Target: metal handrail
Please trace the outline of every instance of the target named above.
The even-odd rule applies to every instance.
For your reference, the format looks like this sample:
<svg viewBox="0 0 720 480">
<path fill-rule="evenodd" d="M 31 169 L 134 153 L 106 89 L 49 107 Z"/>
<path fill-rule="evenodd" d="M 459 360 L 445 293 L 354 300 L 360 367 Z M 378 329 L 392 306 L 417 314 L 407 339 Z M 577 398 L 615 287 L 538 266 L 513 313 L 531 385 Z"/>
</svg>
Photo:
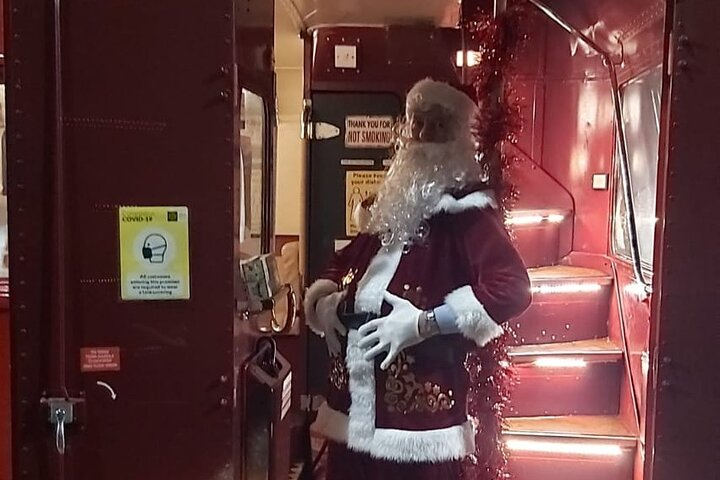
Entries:
<svg viewBox="0 0 720 480">
<path fill-rule="evenodd" d="M 637 226 L 630 174 L 625 128 L 619 86 L 616 69 L 609 52 L 604 50 L 585 34 L 564 19 L 552 9 L 539 0 L 527 0 L 554 22 L 569 33 L 578 37 L 590 48 L 600 55 L 608 71 L 610 79 L 613 99 L 615 120 L 617 125 L 616 131 L 620 149 L 620 172 L 622 180 L 622 191 L 627 210 L 632 262 L 633 269 L 636 280 L 643 285 L 646 294 L 652 293 L 652 286 L 644 276 L 640 254 Z"/>
</svg>

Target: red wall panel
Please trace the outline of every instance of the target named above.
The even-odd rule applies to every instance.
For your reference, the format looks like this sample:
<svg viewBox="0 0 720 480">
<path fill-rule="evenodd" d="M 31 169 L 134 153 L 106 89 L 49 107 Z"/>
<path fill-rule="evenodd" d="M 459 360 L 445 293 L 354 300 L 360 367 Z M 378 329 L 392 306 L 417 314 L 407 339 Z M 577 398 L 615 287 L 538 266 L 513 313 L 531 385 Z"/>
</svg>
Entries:
<svg viewBox="0 0 720 480">
<path fill-rule="evenodd" d="M 601 81 L 550 80 L 546 83 L 545 116 L 542 167 L 568 189 L 575 201 L 575 230 L 573 250 L 590 253 L 606 253 L 609 233 L 610 202 L 610 190 L 597 191 L 592 189 L 592 176 L 597 173 L 610 174 L 612 170 L 613 134 L 613 112 L 609 82 Z"/>
</svg>

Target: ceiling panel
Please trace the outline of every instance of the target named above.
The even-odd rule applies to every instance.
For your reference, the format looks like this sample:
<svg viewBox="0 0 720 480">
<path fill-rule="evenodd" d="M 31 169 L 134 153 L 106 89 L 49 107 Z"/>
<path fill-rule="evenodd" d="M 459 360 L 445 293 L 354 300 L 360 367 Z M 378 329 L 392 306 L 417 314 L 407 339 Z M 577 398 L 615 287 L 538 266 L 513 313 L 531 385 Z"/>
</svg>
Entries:
<svg viewBox="0 0 720 480">
<path fill-rule="evenodd" d="M 343 24 L 364 25 L 403 25 L 419 23 L 453 27 L 457 25 L 459 14 L 459 0 L 286 0 L 294 6 L 303 25 L 307 28 L 330 24 L 335 25 Z"/>
</svg>

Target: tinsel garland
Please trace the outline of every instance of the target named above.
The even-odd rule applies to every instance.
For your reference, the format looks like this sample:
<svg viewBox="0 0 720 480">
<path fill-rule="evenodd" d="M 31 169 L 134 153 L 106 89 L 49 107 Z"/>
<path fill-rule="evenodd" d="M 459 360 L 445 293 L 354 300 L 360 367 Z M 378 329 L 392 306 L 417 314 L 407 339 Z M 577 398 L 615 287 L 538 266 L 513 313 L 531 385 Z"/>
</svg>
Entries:
<svg viewBox="0 0 720 480">
<path fill-rule="evenodd" d="M 480 151 L 485 153 L 484 162 L 491 162 L 495 156 L 491 154 L 494 150 L 499 150 L 503 140 L 516 145 L 523 125 L 521 114 L 521 100 L 514 89 L 510 88 L 506 80 L 511 74 L 520 51 L 528 41 L 527 31 L 531 9 L 526 1 L 519 1 L 510 6 L 496 18 L 479 7 L 475 8 L 464 6 L 470 13 L 463 21 L 462 28 L 466 31 L 468 49 L 479 52 L 480 57 L 474 66 L 466 67 L 468 83 L 465 89 L 477 102 L 480 107 L 475 123 L 474 135 Z M 488 184 L 496 191 L 504 212 L 517 199 L 517 193 L 508 178 L 512 173 L 512 168 L 518 163 L 518 159 L 502 154 L 499 163 L 495 164 L 486 163 Z M 498 99 L 497 92 L 502 89 L 503 93 Z"/>
<path fill-rule="evenodd" d="M 487 184 L 495 190 L 503 215 L 514 203 L 519 193 L 510 180 L 514 166 L 518 163 L 517 157 L 493 153 L 500 151 L 502 142 L 517 143 L 522 128 L 521 101 L 514 90 L 509 88 L 506 81 L 520 50 L 526 43 L 530 9 L 525 1 L 515 3 L 496 18 L 479 7 L 473 9 L 463 5 L 469 12 L 462 25 L 468 37 L 469 48 L 481 53 L 477 66 L 468 68 L 467 76 L 472 82 L 464 89 L 478 102 L 479 108 L 473 133 L 480 151 L 485 154 L 482 159 Z M 470 354 L 466 361 L 470 384 L 468 396 L 468 412 L 476 424 L 475 453 L 464 462 L 464 480 L 505 480 L 509 478 L 506 453 L 502 435 L 505 410 L 514 381 L 508 353 L 508 342 L 511 332 L 507 330 L 504 335 Z"/>
</svg>

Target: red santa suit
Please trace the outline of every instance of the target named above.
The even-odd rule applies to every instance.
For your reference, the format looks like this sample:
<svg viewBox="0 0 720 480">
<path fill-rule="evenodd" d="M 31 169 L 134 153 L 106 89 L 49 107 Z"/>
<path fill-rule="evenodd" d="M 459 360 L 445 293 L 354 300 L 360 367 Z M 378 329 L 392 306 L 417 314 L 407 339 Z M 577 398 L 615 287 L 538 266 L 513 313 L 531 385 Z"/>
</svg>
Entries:
<svg viewBox="0 0 720 480">
<path fill-rule="evenodd" d="M 506 233 L 493 196 L 489 191 L 478 190 L 457 194 L 444 194 L 427 220 L 424 239 L 411 245 L 382 246 L 377 235 L 362 233 L 335 255 L 327 269 L 308 291 L 310 306 L 319 298 L 339 289 L 346 289 L 345 306 L 357 312 L 371 312 L 382 319 L 392 308 L 384 299 L 387 292 L 406 299 L 423 311 L 445 304 L 455 312 L 458 334 L 435 336 L 402 351 L 385 371 L 379 367 L 381 359 L 365 360 L 358 330 L 350 328 L 342 342 L 341 354 L 332 358 L 327 401 L 320 409 L 313 428 L 334 442 L 330 450 L 328 480 L 352 479 L 459 478 L 459 461 L 474 451 L 474 426 L 467 414 L 468 373 L 463 363 L 469 351 L 482 347 L 503 333 L 501 325 L 527 308 L 531 299 L 529 279 L 524 265 Z M 314 325 L 309 315 L 310 328 L 321 331 L 321 325 Z"/>
</svg>

